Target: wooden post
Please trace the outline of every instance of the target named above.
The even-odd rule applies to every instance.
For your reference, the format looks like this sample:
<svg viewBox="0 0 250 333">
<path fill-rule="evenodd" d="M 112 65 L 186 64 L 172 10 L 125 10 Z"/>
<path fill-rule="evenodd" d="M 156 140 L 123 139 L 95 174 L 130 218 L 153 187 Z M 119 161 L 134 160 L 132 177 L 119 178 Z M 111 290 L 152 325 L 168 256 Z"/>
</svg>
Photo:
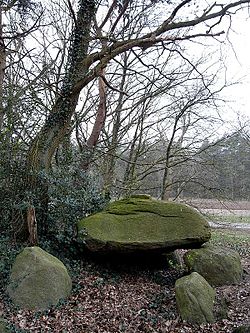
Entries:
<svg viewBox="0 0 250 333">
<path fill-rule="evenodd" d="M 29 206 L 27 212 L 27 220 L 29 235 L 29 244 L 33 246 L 38 244 L 37 229 L 37 224 L 35 212 L 35 208 L 33 206 Z"/>
</svg>

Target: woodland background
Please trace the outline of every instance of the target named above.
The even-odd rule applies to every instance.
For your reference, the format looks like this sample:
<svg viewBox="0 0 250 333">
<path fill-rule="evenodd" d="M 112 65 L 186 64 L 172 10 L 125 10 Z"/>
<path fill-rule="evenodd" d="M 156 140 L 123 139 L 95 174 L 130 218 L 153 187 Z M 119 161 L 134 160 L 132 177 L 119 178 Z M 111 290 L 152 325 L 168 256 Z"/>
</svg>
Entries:
<svg viewBox="0 0 250 333">
<path fill-rule="evenodd" d="M 239 114 L 232 125 L 227 122 L 230 107 L 223 94 L 224 89 L 237 83 L 226 80 L 226 69 L 223 60 L 224 45 L 231 45 L 227 35 L 233 25 L 233 17 L 239 13 L 247 13 L 249 2 L 245 0 L 221 4 L 191 1 L 117 1 L 77 1 L 63 0 L 43 1 L 14 0 L 0 2 L 0 154 L 0 218 L 1 228 L 17 236 L 30 234 L 28 227 L 34 220 L 38 221 L 38 233 L 45 234 L 72 229 L 76 220 L 102 208 L 107 201 L 134 193 L 146 193 L 165 200 L 183 198 L 249 199 L 250 165 L 249 142 L 249 121 Z"/>
</svg>

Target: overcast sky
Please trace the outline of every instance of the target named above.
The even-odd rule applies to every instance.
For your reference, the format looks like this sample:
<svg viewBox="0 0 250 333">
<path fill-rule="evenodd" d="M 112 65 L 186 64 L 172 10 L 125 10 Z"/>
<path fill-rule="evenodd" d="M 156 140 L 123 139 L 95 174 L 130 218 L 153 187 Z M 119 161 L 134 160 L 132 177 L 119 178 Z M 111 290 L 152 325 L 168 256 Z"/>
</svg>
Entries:
<svg viewBox="0 0 250 333">
<path fill-rule="evenodd" d="M 250 29 L 250 21 L 245 12 L 244 16 L 243 14 L 233 18 L 233 22 L 232 29 L 229 35 L 229 40 L 232 42 L 233 48 L 228 47 L 228 52 L 226 62 L 227 67 L 228 71 L 228 76 L 234 80 L 241 79 L 241 83 L 228 88 L 224 95 L 229 96 L 227 98 L 235 102 L 229 104 L 235 111 L 240 110 L 245 115 L 250 117 L 250 35 L 249 37 Z"/>
</svg>

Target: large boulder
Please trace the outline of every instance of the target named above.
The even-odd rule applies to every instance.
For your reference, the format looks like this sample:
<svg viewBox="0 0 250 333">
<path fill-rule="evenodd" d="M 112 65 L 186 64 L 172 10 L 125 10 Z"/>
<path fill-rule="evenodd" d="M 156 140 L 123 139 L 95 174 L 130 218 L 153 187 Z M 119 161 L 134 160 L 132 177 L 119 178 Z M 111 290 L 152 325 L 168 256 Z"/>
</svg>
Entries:
<svg viewBox="0 0 250 333">
<path fill-rule="evenodd" d="M 199 247 L 210 239 L 210 229 L 206 220 L 195 210 L 185 205 L 171 202 L 166 202 L 155 200 L 146 197 L 138 196 L 113 202 L 103 211 L 83 219 L 78 223 L 78 232 L 79 238 L 85 245 L 90 250 L 94 252 L 116 252 L 121 253 L 147 251 L 164 253 L 179 248 Z"/>
<path fill-rule="evenodd" d="M 235 251 L 227 248 L 223 248 L 216 246 L 209 245 L 205 245 L 201 248 L 188 251 L 184 256 L 184 261 L 187 266 L 191 272 L 197 272 L 205 278 L 211 285 L 216 286 L 235 284 L 239 283 L 241 281 L 243 269 L 242 268 L 239 254 Z"/>
<path fill-rule="evenodd" d="M 180 314 L 182 319 L 187 321 L 191 323 L 195 323 L 199 324 L 204 323 L 210 323 L 214 321 L 213 309 L 214 305 L 215 295 L 215 291 L 202 276 L 195 272 L 187 276 L 181 278 L 176 281 L 175 286 L 176 299 L 178 310 Z"/>
<path fill-rule="evenodd" d="M 71 279 L 64 264 L 55 257 L 38 247 L 27 247 L 17 256 L 11 271 L 10 282 L 7 289 L 10 297 L 15 304 L 23 308 L 35 310 L 44 310 L 48 308 L 52 305 L 56 305 L 59 301 L 59 300 L 67 298 L 70 294 L 72 287 Z"/>
</svg>

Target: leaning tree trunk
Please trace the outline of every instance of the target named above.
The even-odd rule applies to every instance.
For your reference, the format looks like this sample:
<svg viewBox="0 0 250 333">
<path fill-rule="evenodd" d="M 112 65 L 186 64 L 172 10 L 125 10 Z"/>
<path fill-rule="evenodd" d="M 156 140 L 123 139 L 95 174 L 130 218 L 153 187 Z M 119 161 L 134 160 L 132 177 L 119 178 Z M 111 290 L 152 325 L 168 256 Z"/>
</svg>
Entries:
<svg viewBox="0 0 250 333">
<path fill-rule="evenodd" d="M 48 187 L 45 179 L 40 177 L 41 172 L 46 172 L 49 170 L 54 153 L 59 144 L 63 139 L 69 128 L 71 119 L 76 107 L 82 87 L 78 85 L 78 81 L 82 79 L 86 76 L 90 64 L 85 64 L 84 60 L 87 55 L 90 37 L 91 24 L 95 14 L 95 0 L 82 0 L 75 23 L 73 38 L 70 49 L 67 70 L 59 97 L 55 102 L 50 114 L 43 127 L 34 140 L 28 152 L 26 163 L 26 168 L 27 174 L 25 188 L 29 196 L 31 206 L 35 205 L 38 211 L 37 216 L 41 231 L 46 231 L 46 219 L 48 200 Z"/>
</svg>

